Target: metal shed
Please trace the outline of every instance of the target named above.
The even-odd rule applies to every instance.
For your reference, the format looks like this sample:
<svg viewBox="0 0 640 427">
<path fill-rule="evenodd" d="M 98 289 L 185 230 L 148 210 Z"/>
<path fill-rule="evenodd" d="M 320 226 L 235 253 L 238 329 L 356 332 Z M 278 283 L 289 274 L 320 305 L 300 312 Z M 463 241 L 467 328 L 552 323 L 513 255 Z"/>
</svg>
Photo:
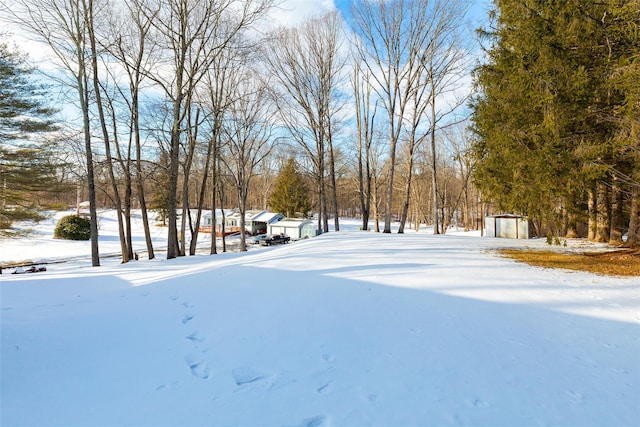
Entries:
<svg viewBox="0 0 640 427">
<path fill-rule="evenodd" d="M 486 237 L 512 238 L 517 239 L 529 239 L 529 221 L 524 217 L 511 214 L 502 214 L 500 215 L 491 215 L 485 217 L 485 233 Z"/>
<path fill-rule="evenodd" d="M 292 239 L 300 239 L 310 237 L 315 237 L 317 234 L 317 230 L 314 221 L 308 219 L 286 218 L 274 224 L 268 224 L 268 230 L 269 234 L 284 234 L 288 236 Z"/>
</svg>

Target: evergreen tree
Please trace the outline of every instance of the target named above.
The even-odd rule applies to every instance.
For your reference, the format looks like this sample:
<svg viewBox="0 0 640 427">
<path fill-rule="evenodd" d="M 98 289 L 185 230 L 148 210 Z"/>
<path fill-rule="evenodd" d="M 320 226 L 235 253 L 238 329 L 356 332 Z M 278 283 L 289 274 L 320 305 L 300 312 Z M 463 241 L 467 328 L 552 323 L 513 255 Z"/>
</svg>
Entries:
<svg viewBox="0 0 640 427">
<path fill-rule="evenodd" d="M 48 133 L 54 131 L 55 127 L 52 118 L 55 111 L 45 106 L 44 101 L 46 95 L 45 88 L 35 83 L 31 77 L 34 70 L 26 65 L 26 58 L 10 47 L 3 39 L 0 43 L 0 229 L 8 229 L 14 220 L 39 219 L 37 197 L 39 192 L 61 190 L 56 180 L 56 170 L 59 165 L 55 164 L 51 151 L 53 144 L 48 141 Z"/>
<path fill-rule="evenodd" d="M 631 5 L 631 1 L 586 2 L 571 0 L 561 2 L 541 0 L 496 0 L 495 25 L 490 33 L 485 33 L 489 42 L 488 62 L 476 69 L 476 80 L 480 95 L 473 100 L 474 128 L 476 133 L 475 156 L 477 161 L 476 182 L 487 197 L 496 202 L 500 209 L 523 213 L 542 220 L 548 231 L 564 231 L 572 218 L 586 221 L 587 200 L 594 200 L 593 209 L 599 220 L 596 231 L 608 237 L 615 211 L 623 213 L 622 203 L 628 203 L 628 198 L 622 199 L 615 195 L 615 174 L 627 168 L 629 156 L 624 156 L 615 142 L 623 121 L 616 117 L 616 111 L 625 104 L 629 92 L 612 84 L 612 79 L 619 71 L 618 64 L 638 55 L 638 44 L 633 44 L 620 28 L 629 23 L 614 13 L 620 4 Z M 619 208 L 613 209 L 612 200 L 620 200 Z"/>
<path fill-rule="evenodd" d="M 156 212 L 158 214 L 158 218 L 163 226 L 166 226 L 167 216 L 168 218 L 169 195 L 168 154 L 164 151 L 160 154 L 160 158 L 158 166 L 153 177 L 153 192 L 148 205 L 149 209 Z"/>
<path fill-rule="evenodd" d="M 291 157 L 279 173 L 274 186 L 274 189 L 270 196 L 269 203 L 271 209 L 288 217 L 292 217 L 297 213 L 301 213 L 306 216 L 311 210 L 311 204 L 309 200 L 309 190 L 302 175 L 298 172 L 295 160 Z"/>
<path fill-rule="evenodd" d="M 618 3 L 613 9 L 611 18 L 613 30 L 612 38 L 619 51 L 624 52 L 617 57 L 612 77 L 610 82 L 612 89 L 624 95 L 624 102 L 616 108 L 614 112 L 616 121 L 619 125 L 614 144 L 617 153 L 618 165 L 614 172 L 616 178 L 628 188 L 629 208 L 629 218 L 628 237 L 625 246 L 634 247 L 640 246 L 640 0 L 634 0 Z"/>
</svg>

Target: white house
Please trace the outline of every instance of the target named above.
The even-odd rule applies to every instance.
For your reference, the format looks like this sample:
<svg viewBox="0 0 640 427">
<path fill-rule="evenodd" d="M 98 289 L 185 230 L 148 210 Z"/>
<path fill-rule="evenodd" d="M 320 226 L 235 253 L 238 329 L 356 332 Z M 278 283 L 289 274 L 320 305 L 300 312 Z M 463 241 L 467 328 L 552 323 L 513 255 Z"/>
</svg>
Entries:
<svg viewBox="0 0 640 427">
<path fill-rule="evenodd" d="M 274 213 L 260 210 L 250 210 L 245 213 L 245 230 L 252 235 L 266 233 L 268 224 L 281 220 L 284 216 L 278 213 Z M 234 210 L 225 210 L 224 223 L 225 234 L 234 233 L 239 232 L 240 222 L 240 212 L 235 208 Z M 203 214 L 200 231 L 211 233 L 211 214 L 208 212 Z M 216 216 L 216 222 L 215 229 L 218 236 L 222 234 L 222 212 L 217 209 Z"/>
<path fill-rule="evenodd" d="M 203 212 L 201 219 L 200 225 L 199 232 L 204 233 L 211 233 L 212 227 L 212 220 L 211 211 L 209 210 Z M 216 225 L 215 229 L 217 230 L 221 228 L 223 213 L 221 209 L 216 209 Z M 233 212 L 229 210 L 225 210 L 223 214 L 228 215 Z"/>
<path fill-rule="evenodd" d="M 311 237 L 314 237 L 318 234 L 315 222 L 309 219 L 285 218 L 273 224 L 269 224 L 268 227 L 269 234 L 284 234 L 288 236 L 292 239 L 299 239 Z"/>
</svg>

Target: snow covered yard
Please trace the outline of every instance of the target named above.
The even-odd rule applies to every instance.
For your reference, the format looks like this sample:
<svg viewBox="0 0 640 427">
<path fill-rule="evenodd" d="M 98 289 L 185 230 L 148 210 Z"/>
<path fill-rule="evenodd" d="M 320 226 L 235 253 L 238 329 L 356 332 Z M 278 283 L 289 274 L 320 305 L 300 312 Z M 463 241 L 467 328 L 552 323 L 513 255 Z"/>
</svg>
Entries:
<svg viewBox="0 0 640 427">
<path fill-rule="evenodd" d="M 390 234 L 345 231 L 287 245 L 245 252 L 118 264 L 116 259 L 99 268 L 89 268 L 87 261 L 52 265 L 44 273 L 0 276 L 1 328 L 1 426 L 15 426 L 458 426 L 637 426 L 640 422 L 640 284 L 637 278 L 626 279 L 530 267 L 495 255 L 494 248 L 540 246 L 544 242 L 488 239 L 473 235 L 434 236 L 426 233 Z M 12 251 L 1 243 L 0 258 Z"/>
</svg>

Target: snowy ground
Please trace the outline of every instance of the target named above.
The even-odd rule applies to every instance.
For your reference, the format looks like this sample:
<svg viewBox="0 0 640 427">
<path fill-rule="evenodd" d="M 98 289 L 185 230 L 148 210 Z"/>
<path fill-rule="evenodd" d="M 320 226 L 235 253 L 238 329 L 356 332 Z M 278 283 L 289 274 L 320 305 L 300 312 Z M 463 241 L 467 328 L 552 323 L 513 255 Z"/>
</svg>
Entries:
<svg viewBox="0 0 640 427">
<path fill-rule="evenodd" d="M 0 426 L 15 426 L 447 426 L 640 426 L 640 284 L 637 278 L 613 278 L 584 273 L 534 268 L 498 256 L 493 250 L 500 247 L 546 247 L 543 241 L 496 240 L 458 232 L 436 237 L 426 232 L 387 235 L 355 231 L 359 223 L 343 221 L 344 230 L 283 246 L 209 256 L 202 255 L 166 261 L 162 257 L 120 265 L 117 258 L 104 259 L 102 268 L 90 268 L 88 242 L 65 242 L 51 239 L 52 220 L 39 226 L 31 237 L 16 241 L 0 240 L 0 261 L 76 258 L 71 263 L 49 264 L 43 273 L 0 276 L 1 352 Z M 106 216 L 101 222 L 101 253 L 118 253 L 114 221 Z M 164 241 L 163 230 L 155 230 L 158 248 Z M 585 242 L 571 240 L 569 249 L 583 247 Z M 135 244 L 145 248 L 140 236 Z"/>
</svg>

